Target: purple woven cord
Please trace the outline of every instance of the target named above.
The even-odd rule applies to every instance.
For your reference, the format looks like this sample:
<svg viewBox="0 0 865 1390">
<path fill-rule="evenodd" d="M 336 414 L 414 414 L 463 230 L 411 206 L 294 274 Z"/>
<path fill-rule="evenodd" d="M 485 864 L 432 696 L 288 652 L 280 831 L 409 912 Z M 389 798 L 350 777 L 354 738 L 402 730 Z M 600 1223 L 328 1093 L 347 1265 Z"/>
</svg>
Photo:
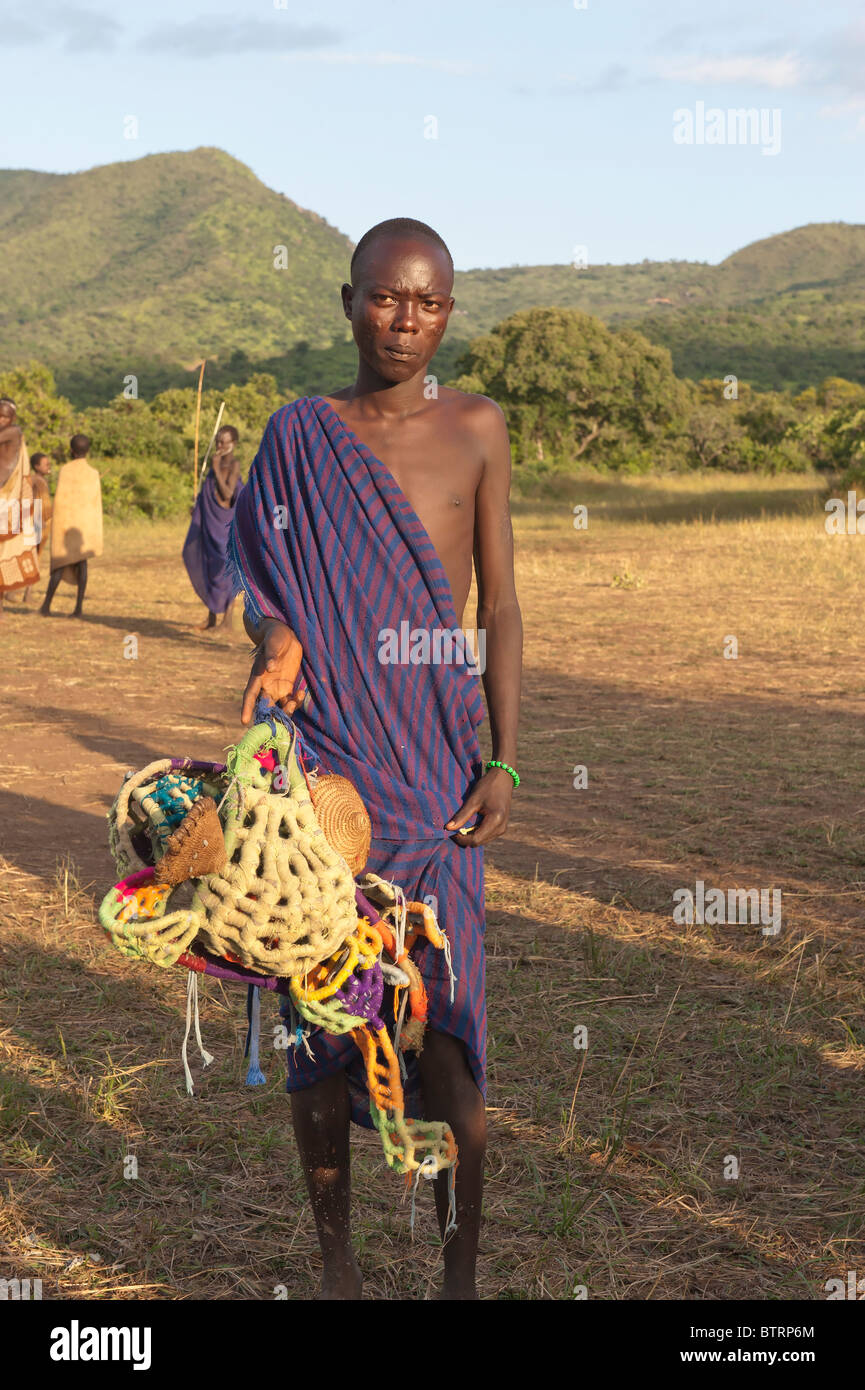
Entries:
<svg viewBox="0 0 865 1390">
<path fill-rule="evenodd" d="M 185 758 L 171 758 L 171 767 L 173 771 L 199 771 L 216 775 L 223 773 L 226 769 L 226 765 L 222 763 L 216 763 Z"/>
<path fill-rule="evenodd" d="M 333 998 L 339 1001 L 346 1012 L 354 1016 L 366 1019 L 377 1029 L 384 1026 L 379 1014 L 383 998 L 384 980 L 379 962 L 377 960 L 372 967 L 353 973 L 346 981 L 343 987 L 335 992 Z"/>
</svg>

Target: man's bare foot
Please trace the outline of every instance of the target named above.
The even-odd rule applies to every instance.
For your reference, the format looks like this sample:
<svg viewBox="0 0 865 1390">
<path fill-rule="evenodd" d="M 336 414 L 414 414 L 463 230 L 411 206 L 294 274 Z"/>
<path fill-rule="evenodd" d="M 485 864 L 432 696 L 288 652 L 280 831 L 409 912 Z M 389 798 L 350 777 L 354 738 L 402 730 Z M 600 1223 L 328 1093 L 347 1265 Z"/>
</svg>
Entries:
<svg viewBox="0 0 865 1390">
<path fill-rule="evenodd" d="M 214 628 L 216 625 L 217 619 L 214 613 L 209 612 L 206 620 L 201 623 L 193 625 L 193 630 L 198 631 L 205 631 Z"/>
<path fill-rule="evenodd" d="M 319 1301 L 347 1301 L 360 1300 L 362 1296 L 363 1276 L 356 1261 L 353 1257 L 348 1261 L 329 1261 L 325 1264 L 319 1297 Z"/>
<path fill-rule="evenodd" d="M 39 612 L 41 616 L 46 617 L 51 616 L 51 612 L 49 607 L 46 607 L 44 603 L 39 607 Z"/>
</svg>

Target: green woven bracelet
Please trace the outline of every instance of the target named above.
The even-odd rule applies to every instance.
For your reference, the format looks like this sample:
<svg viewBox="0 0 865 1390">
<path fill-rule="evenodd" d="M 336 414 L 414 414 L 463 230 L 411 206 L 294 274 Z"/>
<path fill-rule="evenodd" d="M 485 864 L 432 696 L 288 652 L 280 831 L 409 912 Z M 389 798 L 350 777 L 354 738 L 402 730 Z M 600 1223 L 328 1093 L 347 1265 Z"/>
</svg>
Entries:
<svg viewBox="0 0 865 1390">
<path fill-rule="evenodd" d="M 504 762 L 497 760 L 492 760 L 487 762 L 486 769 L 496 768 L 503 770 L 509 773 L 513 780 L 515 789 L 520 785 L 520 778 L 516 770 Z"/>
</svg>

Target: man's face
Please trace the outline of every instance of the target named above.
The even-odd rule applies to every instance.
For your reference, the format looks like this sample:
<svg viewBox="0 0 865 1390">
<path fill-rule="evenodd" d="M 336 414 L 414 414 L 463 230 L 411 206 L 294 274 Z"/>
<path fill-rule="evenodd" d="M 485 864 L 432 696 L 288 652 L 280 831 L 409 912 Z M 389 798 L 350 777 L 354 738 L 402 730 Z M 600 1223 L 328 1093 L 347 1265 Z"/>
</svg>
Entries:
<svg viewBox="0 0 865 1390">
<path fill-rule="evenodd" d="M 231 452 L 234 446 L 233 438 L 230 432 L 226 430 L 220 430 L 217 436 L 216 445 L 216 452 L 219 454 L 227 454 Z"/>
<path fill-rule="evenodd" d="M 16 420 L 16 412 L 7 406 L 0 406 L 0 429 L 4 429 L 14 424 Z"/>
<path fill-rule="evenodd" d="M 40 477 L 48 477 L 50 473 L 52 465 L 50 458 L 46 456 L 39 460 L 34 466 L 34 470 Z"/>
<path fill-rule="evenodd" d="M 376 239 L 356 265 L 353 286 L 343 286 L 343 301 L 347 316 L 351 319 L 353 335 L 362 359 L 384 380 L 393 383 L 409 380 L 426 367 L 442 340 L 454 302 L 451 296 L 453 276 L 447 255 L 438 247 L 424 237 L 382 236 Z"/>
</svg>

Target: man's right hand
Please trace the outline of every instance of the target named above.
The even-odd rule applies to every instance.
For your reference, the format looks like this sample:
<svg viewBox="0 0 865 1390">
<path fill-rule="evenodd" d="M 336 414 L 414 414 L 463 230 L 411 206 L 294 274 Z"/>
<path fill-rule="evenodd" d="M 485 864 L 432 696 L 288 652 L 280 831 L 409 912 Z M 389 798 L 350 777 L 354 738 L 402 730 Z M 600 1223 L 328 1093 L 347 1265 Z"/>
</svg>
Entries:
<svg viewBox="0 0 865 1390">
<path fill-rule="evenodd" d="M 260 695 L 266 696 L 291 715 L 301 702 L 295 695 L 303 652 L 301 644 L 290 628 L 274 619 L 266 619 L 259 630 L 262 635 L 255 653 L 250 676 L 243 696 L 241 721 L 245 726 L 251 722 L 256 701 Z"/>
</svg>

